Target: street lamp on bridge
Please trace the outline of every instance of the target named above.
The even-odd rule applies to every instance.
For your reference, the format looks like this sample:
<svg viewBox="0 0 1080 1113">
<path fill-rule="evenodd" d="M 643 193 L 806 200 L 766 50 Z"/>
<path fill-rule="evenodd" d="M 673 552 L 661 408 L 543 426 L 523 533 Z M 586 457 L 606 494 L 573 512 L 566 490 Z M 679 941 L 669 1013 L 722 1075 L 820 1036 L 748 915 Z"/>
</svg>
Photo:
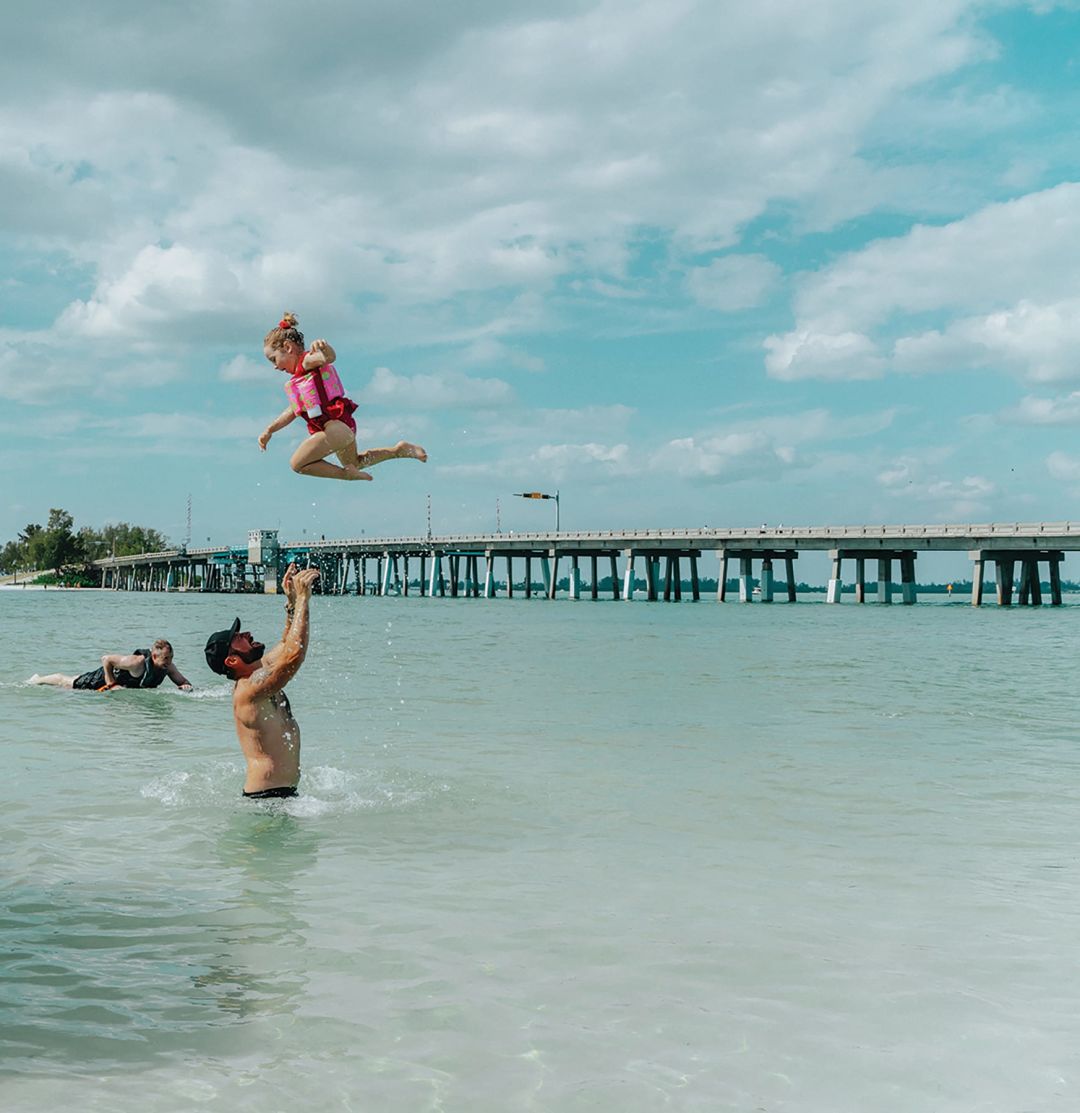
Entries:
<svg viewBox="0 0 1080 1113">
<path fill-rule="evenodd" d="M 556 534 L 560 529 L 559 491 L 557 489 L 554 495 L 540 492 L 536 492 L 514 493 L 515 497 L 521 497 L 525 499 L 552 500 L 556 502 Z"/>
</svg>

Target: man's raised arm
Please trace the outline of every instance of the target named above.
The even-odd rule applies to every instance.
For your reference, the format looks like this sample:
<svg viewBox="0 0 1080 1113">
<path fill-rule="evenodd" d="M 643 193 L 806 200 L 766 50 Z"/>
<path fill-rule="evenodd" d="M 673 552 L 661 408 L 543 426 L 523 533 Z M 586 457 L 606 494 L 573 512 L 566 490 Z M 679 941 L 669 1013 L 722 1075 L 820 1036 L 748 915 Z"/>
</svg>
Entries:
<svg viewBox="0 0 1080 1113">
<path fill-rule="evenodd" d="M 309 568 L 293 574 L 285 595 L 292 601 L 292 609 L 282 641 L 265 655 L 263 666 L 246 681 L 247 692 L 253 697 L 281 690 L 297 672 L 305 659 L 309 640 L 309 605 L 312 587 L 319 574 L 317 568 Z"/>
</svg>

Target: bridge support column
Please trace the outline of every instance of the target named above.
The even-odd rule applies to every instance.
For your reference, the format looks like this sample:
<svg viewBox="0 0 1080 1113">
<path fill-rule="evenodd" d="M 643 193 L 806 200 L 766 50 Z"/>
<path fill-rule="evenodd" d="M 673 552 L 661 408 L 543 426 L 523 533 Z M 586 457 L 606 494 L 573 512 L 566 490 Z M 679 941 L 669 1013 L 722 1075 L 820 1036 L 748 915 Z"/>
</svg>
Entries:
<svg viewBox="0 0 1080 1113">
<path fill-rule="evenodd" d="M 866 601 L 865 582 L 865 558 L 861 557 L 856 557 L 855 562 L 854 595 L 856 604 L 864 604 Z"/>
<path fill-rule="evenodd" d="M 740 564 L 739 587 L 739 597 L 741 603 L 752 603 L 752 558 L 748 555 L 744 554 L 739 557 Z"/>
<path fill-rule="evenodd" d="M 773 603 L 774 584 L 773 573 L 773 564 L 771 556 L 765 556 L 762 560 L 761 574 L 760 578 L 761 596 L 761 603 Z"/>
<path fill-rule="evenodd" d="M 609 554 L 610 564 L 610 571 L 611 585 L 613 600 L 619 600 L 620 596 L 617 558 L 615 553 Z"/>
<path fill-rule="evenodd" d="M 826 602 L 831 603 L 840 603 L 842 595 L 842 558 L 839 550 L 832 550 L 830 554 L 832 565 L 831 575 L 828 584 Z"/>
<path fill-rule="evenodd" d="M 907 605 L 912 605 L 917 601 L 915 575 L 915 553 L 901 554 L 900 560 L 901 570 L 901 586 L 902 604 Z"/>
<path fill-rule="evenodd" d="M 975 552 L 968 554 L 973 562 L 972 583 L 972 595 L 971 602 L 974 607 L 982 606 L 983 596 L 983 585 L 985 565 L 985 560 L 982 552 Z"/>
<path fill-rule="evenodd" d="M 596 554 L 592 554 L 590 557 L 591 588 L 590 593 L 593 600 L 598 599 L 598 559 Z"/>
<path fill-rule="evenodd" d="M 784 556 L 785 564 L 785 570 L 787 585 L 787 590 L 788 602 L 793 603 L 797 601 L 797 594 L 794 567 L 794 557 L 791 553 Z"/>
<path fill-rule="evenodd" d="M 507 589 L 507 598 L 513 598 L 513 558 L 508 552 L 505 557 L 506 563 Z"/>
<path fill-rule="evenodd" d="M 626 550 L 625 555 L 626 562 L 624 572 L 623 598 L 627 601 L 632 601 L 634 597 L 635 556 L 632 550 Z"/>
<path fill-rule="evenodd" d="M 1042 604 L 1041 587 L 1037 557 L 1027 556 L 1022 561 L 1022 566 L 1019 596 L 1019 605 L 1029 605 L 1038 606 Z"/>
<path fill-rule="evenodd" d="M 391 575 L 392 567 L 391 556 L 387 551 L 380 559 L 381 578 L 380 595 L 385 597 L 390 593 Z"/>
<path fill-rule="evenodd" d="M 571 569 L 569 577 L 569 598 L 572 600 L 579 600 L 580 596 L 581 587 L 579 559 L 576 555 L 571 558 Z"/>
<path fill-rule="evenodd" d="M 558 566 L 558 553 L 552 549 L 548 556 L 541 557 L 543 577 L 546 594 L 549 599 L 554 599 L 556 595 Z"/>
<path fill-rule="evenodd" d="M 443 580 L 441 570 L 441 554 L 437 553 L 432 553 L 431 560 L 431 572 L 428 587 L 428 594 L 434 598 L 436 591 L 437 585 L 441 595 L 443 591 Z"/>
<path fill-rule="evenodd" d="M 717 601 L 723 603 L 726 599 L 726 589 L 728 574 L 728 555 L 726 550 L 718 550 L 719 567 L 718 572 L 717 595 Z"/>
<path fill-rule="evenodd" d="M 997 557 L 995 561 L 995 575 L 997 603 L 1001 606 L 1011 606 L 1014 583 L 1014 559 L 1007 557 Z"/>
<path fill-rule="evenodd" d="M 493 598 L 495 595 L 494 572 L 494 553 L 488 549 L 485 555 L 485 571 L 484 594 L 484 598 Z"/>
<path fill-rule="evenodd" d="M 532 592 L 532 578 L 531 567 L 532 559 L 531 554 L 525 554 L 525 581 L 524 585 L 526 599 L 531 598 Z"/>
<path fill-rule="evenodd" d="M 878 602 L 884 604 L 891 604 L 893 587 L 892 576 L 892 561 L 889 557 L 878 558 L 878 581 L 877 594 Z"/>
<path fill-rule="evenodd" d="M 700 586 L 698 570 L 698 552 L 693 552 L 689 556 L 691 580 L 692 600 L 696 602 L 700 601 Z"/>
</svg>

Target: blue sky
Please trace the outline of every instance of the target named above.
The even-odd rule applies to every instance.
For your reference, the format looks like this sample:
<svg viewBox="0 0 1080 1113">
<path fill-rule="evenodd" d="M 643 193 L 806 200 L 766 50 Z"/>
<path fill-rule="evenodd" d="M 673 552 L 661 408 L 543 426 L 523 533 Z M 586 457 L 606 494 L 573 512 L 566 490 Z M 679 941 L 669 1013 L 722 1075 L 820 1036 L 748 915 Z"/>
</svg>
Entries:
<svg viewBox="0 0 1080 1113">
<path fill-rule="evenodd" d="M 0 379 L 3 483 L 0 541 L 60 505 L 85 526 L 126 519 L 183 541 L 190 494 L 193 543 L 241 541 L 250 527 L 333 537 L 424 532 L 429 494 L 435 532 L 494 530 L 550 527 L 551 504 L 513 499 L 515 491 L 560 489 L 564 529 L 732 525 L 1026 521 L 1080 519 L 1080 11 L 1075 3 L 949 0 L 694 2 L 460 0 L 457 4 L 357 3 L 84 4 L 62 1 L 10 15 L 0 103 Z M 285 405 L 281 376 L 262 360 L 261 338 L 288 308 L 309 337 L 330 338 L 358 414 L 362 446 L 419 440 L 432 460 L 381 464 L 369 485 L 298 478 L 288 468 L 298 423 L 259 453 L 256 435 Z"/>
</svg>

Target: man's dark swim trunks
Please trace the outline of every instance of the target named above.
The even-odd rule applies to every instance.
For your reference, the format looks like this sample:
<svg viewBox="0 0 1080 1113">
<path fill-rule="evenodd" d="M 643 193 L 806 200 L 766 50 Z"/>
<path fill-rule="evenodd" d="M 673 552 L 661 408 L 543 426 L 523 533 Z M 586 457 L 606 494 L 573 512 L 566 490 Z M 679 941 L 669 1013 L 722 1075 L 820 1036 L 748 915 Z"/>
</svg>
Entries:
<svg viewBox="0 0 1080 1113">
<path fill-rule="evenodd" d="M 282 786 L 251 792 L 244 791 L 242 796 L 246 799 L 272 799 L 287 798 L 296 796 L 298 792 L 296 786 Z"/>
<path fill-rule="evenodd" d="M 96 691 L 104 687 L 105 683 L 103 666 L 97 669 L 77 676 L 73 682 L 73 688 L 78 689 L 88 689 Z"/>
<path fill-rule="evenodd" d="M 137 677 L 122 669 L 114 669 L 113 674 L 117 685 L 126 688 L 153 688 L 159 686 L 167 676 L 167 672 L 153 663 L 150 649 L 133 650 L 133 655 L 142 656 L 145 660 L 144 672 Z M 74 689 L 88 689 L 97 691 L 105 687 L 105 675 L 103 666 L 76 677 L 72 685 Z"/>
</svg>

